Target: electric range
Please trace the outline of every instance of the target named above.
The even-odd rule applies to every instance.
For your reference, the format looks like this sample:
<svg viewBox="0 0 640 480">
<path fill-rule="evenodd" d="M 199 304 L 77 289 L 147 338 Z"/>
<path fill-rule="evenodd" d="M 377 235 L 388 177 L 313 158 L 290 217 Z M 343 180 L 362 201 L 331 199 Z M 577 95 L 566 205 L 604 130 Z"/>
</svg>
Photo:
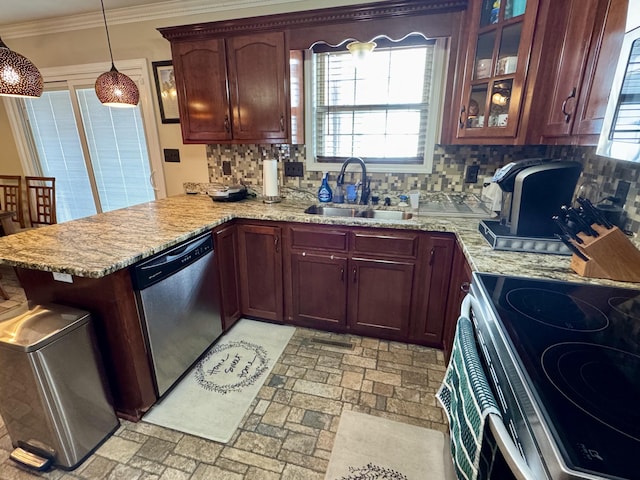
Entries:
<svg viewBox="0 0 640 480">
<path fill-rule="evenodd" d="M 640 479 L 640 290 L 597 285 L 474 273 L 471 292 L 473 320 L 490 371 L 487 376 L 494 385 L 505 419 L 521 453 L 537 476 L 558 479 Z"/>
</svg>

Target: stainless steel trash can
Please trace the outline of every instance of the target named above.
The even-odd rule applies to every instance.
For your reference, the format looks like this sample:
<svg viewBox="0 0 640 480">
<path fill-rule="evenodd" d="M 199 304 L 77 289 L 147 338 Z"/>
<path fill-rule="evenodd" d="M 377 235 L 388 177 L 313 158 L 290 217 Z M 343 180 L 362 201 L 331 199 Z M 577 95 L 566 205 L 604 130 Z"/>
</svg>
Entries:
<svg viewBox="0 0 640 480">
<path fill-rule="evenodd" d="M 89 312 L 55 304 L 36 306 L 10 319 L 0 322 L 0 411 L 15 449 L 11 455 L 12 459 L 29 467 L 42 470 L 52 464 L 66 470 L 74 469 L 89 455 L 119 426 L 112 404 L 91 324 Z"/>
</svg>

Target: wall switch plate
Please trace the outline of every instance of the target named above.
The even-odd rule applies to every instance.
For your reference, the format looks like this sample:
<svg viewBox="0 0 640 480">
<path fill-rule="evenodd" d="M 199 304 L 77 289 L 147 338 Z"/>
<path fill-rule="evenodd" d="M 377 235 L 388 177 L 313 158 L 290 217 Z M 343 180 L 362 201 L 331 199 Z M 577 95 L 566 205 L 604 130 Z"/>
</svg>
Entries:
<svg viewBox="0 0 640 480">
<path fill-rule="evenodd" d="M 288 161 L 284 163 L 284 172 L 285 176 L 292 177 L 303 177 L 304 175 L 303 166 L 303 162 L 298 162 Z"/>
<path fill-rule="evenodd" d="M 229 161 L 223 161 L 222 164 L 222 171 L 224 175 L 231 175 L 231 162 Z"/>
<path fill-rule="evenodd" d="M 466 183 L 477 183 L 478 181 L 479 165 L 468 165 L 466 171 L 464 181 Z"/>
<path fill-rule="evenodd" d="M 179 149 L 164 149 L 164 158 L 165 162 L 174 162 L 179 163 L 180 161 Z"/>
</svg>

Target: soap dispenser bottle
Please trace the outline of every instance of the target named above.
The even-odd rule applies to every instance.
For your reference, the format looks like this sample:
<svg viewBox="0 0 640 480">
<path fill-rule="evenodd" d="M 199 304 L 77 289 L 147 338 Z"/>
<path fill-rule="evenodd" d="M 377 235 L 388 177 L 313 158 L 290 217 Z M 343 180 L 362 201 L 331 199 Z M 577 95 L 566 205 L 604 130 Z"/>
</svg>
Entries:
<svg viewBox="0 0 640 480">
<path fill-rule="evenodd" d="M 320 187 L 318 191 L 318 200 L 324 203 L 331 202 L 332 198 L 332 191 L 329 185 L 328 178 L 328 172 L 324 172 L 322 182 Z"/>
</svg>

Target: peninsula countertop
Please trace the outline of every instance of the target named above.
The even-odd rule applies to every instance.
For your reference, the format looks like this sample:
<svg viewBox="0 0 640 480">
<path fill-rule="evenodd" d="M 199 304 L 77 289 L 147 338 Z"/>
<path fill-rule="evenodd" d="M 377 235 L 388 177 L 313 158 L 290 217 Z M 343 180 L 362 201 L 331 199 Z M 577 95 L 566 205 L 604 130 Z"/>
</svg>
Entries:
<svg viewBox="0 0 640 480">
<path fill-rule="evenodd" d="M 326 217 L 304 213 L 304 208 L 309 205 L 296 200 L 287 200 L 273 204 L 266 204 L 258 199 L 227 203 L 213 201 L 206 195 L 190 195 L 184 194 L 54 225 L 20 232 L 0 238 L 0 263 L 36 270 L 65 273 L 82 277 L 99 278 L 129 266 L 143 259 L 235 218 L 305 223 L 404 229 L 456 233 L 473 270 L 491 273 L 615 285 L 630 288 L 640 288 L 640 284 L 580 277 L 569 268 L 570 257 L 559 255 L 500 251 L 492 249 L 478 231 L 478 219 L 463 217 L 440 217 L 419 213 L 409 220 L 400 221 L 343 217 Z"/>
</svg>

